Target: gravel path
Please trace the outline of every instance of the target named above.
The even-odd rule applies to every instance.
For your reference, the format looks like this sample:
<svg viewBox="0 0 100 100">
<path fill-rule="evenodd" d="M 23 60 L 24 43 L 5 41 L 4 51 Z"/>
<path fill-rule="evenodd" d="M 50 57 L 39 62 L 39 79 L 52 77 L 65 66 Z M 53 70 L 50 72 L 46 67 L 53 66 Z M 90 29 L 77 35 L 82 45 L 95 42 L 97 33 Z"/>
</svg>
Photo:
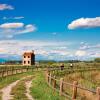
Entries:
<svg viewBox="0 0 100 100">
<path fill-rule="evenodd" d="M 29 78 L 27 77 L 31 77 L 32 76 L 28 76 L 26 77 L 25 77 L 12 83 L 0 90 L 1 93 L 2 91 L 2 100 L 9 100 L 13 99 L 13 95 L 11 95 L 12 88 L 17 85 L 17 83 L 24 79 Z M 27 81 L 25 82 L 26 88 L 26 95 L 28 98 L 28 100 L 34 100 L 32 96 L 30 94 L 30 88 L 32 83 L 32 79 L 31 81 Z"/>
<path fill-rule="evenodd" d="M 31 81 L 27 81 L 25 82 L 26 88 L 26 95 L 28 98 L 28 100 L 36 100 L 34 99 L 33 98 L 30 93 L 30 88 L 32 84 L 32 79 Z"/>
<path fill-rule="evenodd" d="M 2 100 L 11 100 L 12 99 L 12 95 L 10 95 L 11 91 L 14 86 L 16 86 L 16 84 L 21 80 L 18 80 L 14 82 L 5 87 L 1 90 L 2 94 Z"/>
</svg>

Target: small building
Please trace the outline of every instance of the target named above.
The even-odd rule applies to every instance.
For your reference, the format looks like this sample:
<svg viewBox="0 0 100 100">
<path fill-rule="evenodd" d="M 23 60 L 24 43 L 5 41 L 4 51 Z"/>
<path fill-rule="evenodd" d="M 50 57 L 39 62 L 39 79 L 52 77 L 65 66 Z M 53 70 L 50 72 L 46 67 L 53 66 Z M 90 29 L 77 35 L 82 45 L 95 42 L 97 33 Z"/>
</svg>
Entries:
<svg viewBox="0 0 100 100">
<path fill-rule="evenodd" d="M 34 51 L 30 52 L 24 52 L 23 56 L 23 60 L 22 63 L 24 66 L 28 66 L 35 65 L 35 56 Z"/>
</svg>

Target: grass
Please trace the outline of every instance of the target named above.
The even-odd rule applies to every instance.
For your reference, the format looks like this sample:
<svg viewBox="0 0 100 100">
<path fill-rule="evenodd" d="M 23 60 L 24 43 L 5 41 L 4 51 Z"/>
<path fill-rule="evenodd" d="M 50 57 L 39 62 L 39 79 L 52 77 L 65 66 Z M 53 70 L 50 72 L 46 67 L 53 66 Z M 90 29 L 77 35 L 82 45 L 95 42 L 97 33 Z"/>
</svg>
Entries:
<svg viewBox="0 0 100 100">
<path fill-rule="evenodd" d="M 57 79 L 64 78 L 64 81 L 68 83 L 72 83 L 72 85 L 74 81 L 78 81 L 78 83 L 79 85 L 88 89 L 90 89 L 94 91 L 96 91 L 96 87 L 99 87 L 100 85 L 100 70 L 98 69 L 99 70 L 89 71 L 84 71 L 84 70 L 81 72 L 76 72 L 78 71 L 75 72 L 67 73 L 67 71 L 63 70 L 65 71 L 59 71 L 61 70 L 57 71 L 56 70 L 53 74 L 53 71 L 52 74 L 56 76 Z M 91 93 L 92 92 L 85 91 L 81 89 L 78 89 L 78 94 L 77 98 L 78 96 L 77 100 L 79 97 L 79 100 L 81 99 L 84 100 L 94 100 L 95 97 L 96 99 L 96 95 Z M 64 85 L 64 90 L 66 93 L 67 94 L 70 96 L 72 95 L 72 87 L 68 85 Z M 82 69 L 86 69 L 86 66 L 85 68 L 83 67 Z"/>
<path fill-rule="evenodd" d="M 4 88 L 5 87 L 13 82 L 15 82 L 15 81 L 20 79 L 26 76 L 27 78 L 28 75 L 32 75 L 34 73 L 32 72 L 26 72 L 28 73 L 17 74 L 12 76 L 8 76 L 4 78 L 0 79 L 0 89 Z M 2 94 L 0 92 L 0 100 L 3 100 L 1 98 Z"/>
<path fill-rule="evenodd" d="M 46 82 L 45 77 L 43 71 L 41 71 L 39 72 L 29 72 L 21 74 L 14 75 L 12 76 L 7 76 L 9 77 L 2 79 L 4 80 L 1 80 L 0 84 L 0 88 L 2 88 L 15 81 L 24 77 L 26 77 L 33 74 L 34 73 L 35 76 L 33 80 L 31 90 L 31 94 L 33 97 L 34 98 L 37 100 L 65 100 L 65 98 L 58 95 L 60 94 L 56 92 L 53 92 L 55 91 L 51 89 Z M 13 94 L 14 99 L 12 100 L 28 100 L 28 99 L 25 94 L 26 92 L 25 82 L 29 80 L 29 78 L 25 78 L 27 79 L 24 79 L 18 82 L 18 84 L 12 89 L 11 94 L 12 96 Z M 1 97 L 0 99 L 1 100 Z"/>
<path fill-rule="evenodd" d="M 2 92 L 0 92 L 0 100 L 2 100 Z"/>
<path fill-rule="evenodd" d="M 11 100 L 27 100 L 28 99 L 25 94 L 26 90 L 25 83 L 24 81 L 20 81 L 12 90 L 11 95 L 13 95 L 13 99 Z"/>
<path fill-rule="evenodd" d="M 43 72 L 41 71 L 39 72 L 34 72 L 35 77 L 32 83 L 31 91 L 31 95 L 37 100 L 65 100 L 65 98 L 60 96 L 59 97 L 59 93 L 55 92 L 51 89 L 52 88 L 48 86 L 45 80 L 45 77 Z M 97 83 L 97 84 L 95 84 L 90 81 L 91 77 L 89 73 L 87 72 L 83 72 L 85 73 L 81 73 L 77 76 L 75 73 L 75 77 L 72 73 L 68 75 L 67 73 L 67 77 L 69 77 L 69 78 L 65 80 L 68 82 L 73 82 L 73 79 L 77 78 L 76 79 L 76 80 L 78 79 L 79 84 L 80 84 L 85 87 L 92 89 L 95 89 L 97 85 L 99 85 L 100 87 L 100 78 L 99 81 L 95 80 L 97 76 L 95 78 L 94 75 L 95 77 L 94 73 L 92 77 L 93 79 L 93 81 Z M 26 90 L 25 87 L 25 81 L 22 81 L 18 83 L 12 92 L 13 95 L 14 93 L 14 100 L 27 100 L 27 97 L 25 95 Z M 26 72 L 28 73 L 16 74 L 18 75 L 8 76 L 6 79 L 6 77 L 2 79 L 0 79 L 0 89 L 17 80 L 25 76 L 31 75 L 34 73 L 32 72 Z M 87 64 L 82 63 L 78 64 L 80 63 L 76 64 L 74 64 L 75 69 L 76 68 L 82 66 L 80 67 L 85 66 L 85 69 L 88 65 L 89 66 L 92 64 L 85 65 Z M 64 77 L 64 73 L 63 75 L 64 72 L 61 73 L 57 72 L 59 77 L 57 78 Z M 94 66 L 98 66 L 93 64 L 91 65 Z M 67 63 L 66 66 L 69 66 Z M 0 92 L 0 97 L 1 97 L 1 93 Z M 81 80 L 80 78 L 81 76 Z M 72 80 L 70 80 L 71 78 Z M 87 78 L 89 79 L 86 79 Z M 68 81 L 69 80 L 71 81 Z M 1 100 L 1 98 L 0 99 Z"/>
<path fill-rule="evenodd" d="M 8 76 L 4 78 L 0 79 L 0 89 L 1 89 L 11 83 L 25 76 L 32 75 L 33 72 L 28 72 L 26 73 L 18 74 L 10 76 Z"/>
<path fill-rule="evenodd" d="M 12 96 L 13 94 L 13 99 L 11 100 L 28 100 L 27 96 L 25 95 L 26 91 L 26 89 L 25 82 L 29 81 L 33 79 L 33 76 L 29 76 L 31 77 L 26 77 L 26 78 L 18 82 L 18 84 L 16 84 L 16 86 L 12 89 L 11 94 Z"/>
<path fill-rule="evenodd" d="M 99 79 L 100 75 L 100 71 L 90 71 L 86 72 L 82 72 L 74 73 L 68 75 L 68 73 L 65 77 L 65 80 L 70 82 L 77 81 L 78 81 L 78 83 L 87 88 L 92 89 L 96 89 L 97 86 L 100 86 L 100 77 Z"/>
<path fill-rule="evenodd" d="M 64 75 L 64 80 L 69 83 L 73 83 L 73 81 L 78 81 L 78 84 L 83 87 L 96 91 L 96 87 L 99 86 L 100 86 L 100 71 L 91 71 L 89 72 L 85 72 L 73 73 L 72 75 L 72 73 L 68 75 L 68 73 L 65 77 Z M 85 98 L 85 99 L 82 100 L 94 100 L 96 95 L 91 93 L 92 92 L 85 91 L 81 89 L 78 89 L 78 96 L 82 98 L 86 97 Z M 65 89 L 65 91 L 67 91 L 71 94 L 72 87 L 71 90 L 70 88 L 69 90 L 67 86 Z M 92 82 L 93 79 L 94 82 Z"/>
<path fill-rule="evenodd" d="M 36 72 L 35 78 L 32 83 L 31 91 L 31 95 L 37 100 L 65 100 L 64 97 L 59 96 L 59 93 L 55 92 L 50 88 L 46 82 L 44 73 L 42 71 L 37 73 Z"/>
</svg>

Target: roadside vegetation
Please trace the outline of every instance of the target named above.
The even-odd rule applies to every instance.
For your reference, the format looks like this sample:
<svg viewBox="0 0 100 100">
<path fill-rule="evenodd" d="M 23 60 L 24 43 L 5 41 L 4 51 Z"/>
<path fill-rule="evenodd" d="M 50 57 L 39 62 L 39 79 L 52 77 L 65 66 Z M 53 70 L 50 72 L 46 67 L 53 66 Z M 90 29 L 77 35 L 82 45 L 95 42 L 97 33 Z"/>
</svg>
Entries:
<svg viewBox="0 0 100 100">
<path fill-rule="evenodd" d="M 28 73 L 23 73 L 10 76 L 5 77 L 0 79 L 0 89 L 7 86 L 9 84 L 15 81 L 20 79 L 29 75 L 32 75 L 34 73 L 32 72 L 26 72 Z"/>
<path fill-rule="evenodd" d="M 63 77 L 65 82 L 70 83 L 74 84 L 73 83 L 74 81 L 78 81 L 78 85 L 80 86 L 91 90 L 93 91 L 97 90 L 95 89 L 100 86 L 100 71 L 98 70 L 99 71 L 94 71 L 80 72 L 73 73 L 64 75 Z M 96 95 L 91 93 L 91 92 L 86 91 L 81 89 L 78 89 L 78 96 L 79 100 L 81 99 L 82 100 L 94 100 L 96 97 Z M 64 91 L 70 95 L 72 94 L 72 88 L 66 85 L 65 87 L 64 85 Z"/>
<path fill-rule="evenodd" d="M 32 83 L 32 87 L 30 88 L 31 94 L 33 97 L 34 98 L 37 100 L 65 100 L 65 98 L 58 95 L 60 94 L 55 91 L 53 91 L 53 89 L 47 85 L 49 84 L 46 83 L 44 71 L 40 71 L 38 72 L 27 72 L 22 74 L 12 75 L 14 76 L 9 76 L 6 78 L 2 79 L 1 83 L 0 81 L 0 87 L 1 85 L 0 89 L 4 87 L 5 87 L 11 83 L 17 81 L 15 80 L 19 80 L 22 79 L 22 80 L 17 83 L 15 87 L 12 88 L 11 94 L 13 97 L 13 99 L 11 100 L 28 100 L 27 96 L 25 95 L 26 91 L 25 82 L 30 80 L 33 79 Z M 35 75 L 32 77 L 27 77 L 31 75 Z M 2 100 L 1 98 L 2 94 L 0 94 L 0 100 Z M 27 78 L 23 79 L 22 78 L 26 77 Z"/>
<path fill-rule="evenodd" d="M 31 95 L 37 100 L 65 100 L 65 98 L 58 95 L 60 94 L 55 91 L 50 87 L 48 85 L 46 82 L 44 73 L 43 72 L 39 72 L 35 74 L 36 77 L 34 79 L 32 83 L 31 91 Z"/>
<path fill-rule="evenodd" d="M 11 94 L 15 98 L 12 100 L 28 100 L 27 96 L 25 95 L 26 91 L 25 82 L 32 79 L 32 85 L 30 89 L 31 94 L 34 99 L 39 100 L 65 100 L 65 97 L 61 96 L 59 96 L 59 93 L 55 91 L 50 87 L 48 85 L 45 78 L 45 74 L 44 71 L 40 71 L 41 68 L 39 68 L 37 72 L 36 70 L 32 72 L 32 70 L 31 69 L 24 73 L 20 73 L 15 75 L 8 76 L 6 77 L 0 78 L 0 89 L 1 89 L 12 83 L 25 77 L 27 78 L 25 79 L 24 79 L 18 82 L 14 88 L 12 89 Z M 78 84 L 83 87 L 90 89 L 94 91 L 98 85 L 99 87 L 100 85 L 100 70 L 90 71 L 77 72 L 73 72 L 73 69 L 77 69 L 79 68 L 84 70 L 85 69 L 88 67 L 89 68 L 100 68 L 100 62 L 99 64 L 98 59 L 96 59 L 95 62 L 64 62 L 64 67 L 69 69 L 71 71 L 70 73 L 66 73 L 66 70 L 62 71 L 61 70 L 57 71 L 56 72 L 56 78 L 59 79 L 63 77 L 65 81 L 69 83 L 73 83 L 73 81 L 78 81 Z M 94 94 L 90 94 L 85 91 L 78 90 L 78 94 L 82 96 L 81 100 L 88 100 L 93 99 Z M 56 67 L 60 68 L 60 66 L 61 62 L 50 62 L 46 63 L 42 63 L 41 62 L 40 67 L 44 68 L 45 67 Z M 67 86 L 64 86 L 64 91 L 70 95 L 71 95 L 72 90 L 73 89 Z M 71 70 L 70 66 L 70 63 L 73 63 L 73 67 Z M 34 75 L 34 77 L 32 78 L 28 78 L 26 77 L 30 76 L 30 75 Z M 0 100 L 1 100 L 2 93 L 0 91 Z M 89 95 L 91 98 L 87 99 L 87 95 Z M 16 65 L 15 67 L 17 67 Z M 2 69 L 1 67 L 0 69 Z"/>
<path fill-rule="evenodd" d="M 26 72 L 28 73 L 17 74 L 12 76 L 8 76 L 0 79 L 0 90 L 3 88 L 16 81 L 22 79 L 20 78 L 26 77 L 30 75 L 33 75 L 33 72 Z M 0 100 L 3 100 L 1 99 L 2 95 L 2 92 L 0 91 Z"/>
<path fill-rule="evenodd" d="M 26 91 L 27 93 L 26 89 L 25 82 L 32 80 L 34 76 L 28 76 L 18 82 L 18 84 L 16 84 L 16 86 L 12 88 L 11 94 L 13 97 L 13 99 L 11 100 L 28 100 L 28 97 L 26 95 Z"/>
</svg>

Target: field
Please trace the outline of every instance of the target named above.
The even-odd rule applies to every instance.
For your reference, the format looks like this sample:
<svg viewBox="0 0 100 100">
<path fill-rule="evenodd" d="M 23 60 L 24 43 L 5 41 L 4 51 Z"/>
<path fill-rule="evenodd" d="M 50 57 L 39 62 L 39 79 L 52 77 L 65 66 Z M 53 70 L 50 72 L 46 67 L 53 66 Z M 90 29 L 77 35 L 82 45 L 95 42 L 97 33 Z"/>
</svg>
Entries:
<svg viewBox="0 0 100 100">
<path fill-rule="evenodd" d="M 94 91 L 97 89 L 95 88 L 100 86 L 100 71 L 89 71 L 87 72 L 81 72 L 69 74 L 66 74 L 64 77 L 64 81 L 69 83 L 73 83 L 73 81 L 78 81 L 78 85 L 82 87 L 84 87 Z M 78 89 L 78 95 L 80 99 L 84 99 L 83 98 L 86 100 L 95 100 L 96 97 L 95 94 L 93 94 L 90 92 L 80 89 Z M 71 96 L 70 92 L 71 94 L 72 88 L 70 88 L 67 86 L 64 87 L 65 91 L 69 92 L 69 93 Z"/>
<path fill-rule="evenodd" d="M 29 100 L 29 98 L 33 98 L 30 100 L 35 100 L 33 99 L 40 100 L 65 100 L 66 97 L 62 95 L 63 96 L 60 96 L 58 90 L 57 92 L 51 88 L 51 86 L 47 84 L 45 74 L 47 68 L 51 71 L 52 75 L 55 75 L 57 80 L 60 80 L 60 78 L 63 78 L 65 83 L 66 82 L 72 84 L 73 84 L 74 81 L 78 81 L 78 85 L 84 88 L 94 91 L 96 91 L 96 88 L 99 87 L 100 87 L 100 63 L 90 63 L 78 62 L 80 63 L 75 63 L 73 64 L 73 68 L 70 68 L 69 65 L 71 63 L 65 63 L 65 68 L 64 70 L 60 70 L 59 63 L 46 64 L 42 64 L 39 66 L 35 68 L 33 66 L 29 67 L 25 66 L 27 67 L 24 68 L 20 66 L 12 66 L 14 67 L 7 66 L 3 66 L 0 68 L 2 75 L 1 73 L 0 84 L 0 90 L 4 89 L 6 87 L 7 89 L 7 86 L 11 86 L 11 84 L 15 82 L 17 83 L 13 86 L 9 88 L 11 89 L 10 92 L 9 91 L 8 96 L 10 96 L 10 100 Z M 96 95 L 90 92 L 80 89 L 78 89 L 77 94 L 77 100 L 96 100 Z M 64 85 L 63 88 L 63 92 L 64 92 L 69 96 L 73 95 L 72 94 L 72 88 L 67 85 Z M 2 91 L 0 91 L 0 100 L 5 100 L 1 97 L 4 95 Z M 30 87 L 27 87 L 27 84 L 30 84 Z M 59 82 L 55 83 L 59 85 Z M 7 73 L 9 73 L 8 76 L 7 75 L 6 77 Z M 9 72 L 6 70 L 9 69 Z M 71 99 L 66 98 L 69 100 Z M 57 87 L 56 87 L 56 88 L 60 89 Z M 52 69 L 54 70 L 51 70 Z M 2 76 L 3 75 L 5 76 Z M 17 81 L 19 82 L 16 82 Z"/>
</svg>

